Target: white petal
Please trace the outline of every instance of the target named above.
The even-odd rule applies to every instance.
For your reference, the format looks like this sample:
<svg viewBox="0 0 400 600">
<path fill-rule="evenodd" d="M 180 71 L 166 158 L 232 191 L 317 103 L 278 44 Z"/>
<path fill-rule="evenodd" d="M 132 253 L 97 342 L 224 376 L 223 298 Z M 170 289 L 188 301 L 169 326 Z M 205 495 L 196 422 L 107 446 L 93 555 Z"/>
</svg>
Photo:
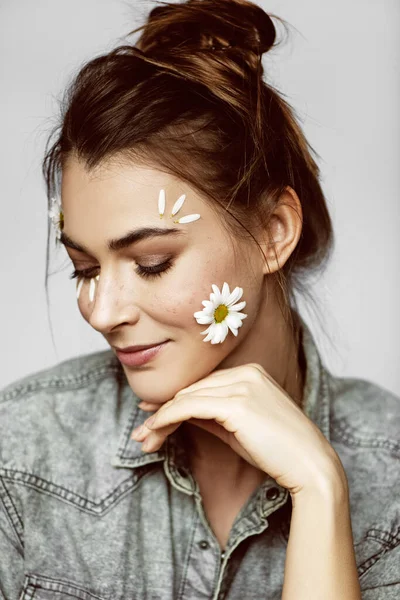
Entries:
<svg viewBox="0 0 400 600">
<path fill-rule="evenodd" d="M 216 302 L 216 295 L 214 293 L 210 293 L 210 300 L 214 307 L 215 309 L 220 304 Z"/>
<path fill-rule="evenodd" d="M 84 280 L 83 278 L 79 280 L 77 286 L 77 299 L 79 299 L 81 290 Z"/>
<path fill-rule="evenodd" d="M 205 331 L 200 332 L 201 334 L 205 334 L 209 333 L 214 324 L 211 324 L 209 327 L 204 330 Z"/>
<path fill-rule="evenodd" d="M 225 320 L 221 323 L 221 328 L 220 343 L 222 343 L 226 338 L 229 332 L 228 326 Z"/>
<path fill-rule="evenodd" d="M 186 197 L 185 193 L 178 198 L 178 199 L 174 204 L 173 208 L 172 209 L 171 216 L 173 216 L 179 211 L 183 204 Z"/>
<path fill-rule="evenodd" d="M 99 281 L 99 277 L 101 276 L 98 275 L 94 278 L 98 281 Z"/>
<path fill-rule="evenodd" d="M 95 284 L 94 279 L 92 278 L 90 279 L 89 296 L 89 300 L 92 302 L 94 298 Z"/>
<path fill-rule="evenodd" d="M 214 339 L 215 329 L 215 323 L 214 323 L 210 326 L 209 330 L 210 329 L 208 334 L 203 340 L 203 342 L 207 342 L 213 339 Z"/>
<path fill-rule="evenodd" d="M 212 307 L 213 307 L 213 303 L 212 302 L 207 300 L 203 300 L 202 302 L 203 306 L 207 308 Z"/>
<path fill-rule="evenodd" d="M 241 326 L 241 318 L 235 313 L 231 313 L 226 316 L 225 321 L 226 321 L 228 326 L 236 329 Z"/>
<path fill-rule="evenodd" d="M 213 322 L 214 320 L 212 316 L 202 315 L 203 316 L 199 316 L 195 317 L 198 324 L 209 324 Z"/>
<path fill-rule="evenodd" d="M 214 313 L 216 307 L 213 302 L 207 301 L 203 301 L 202 304 L 206 307 L 202 309 L 203 314 L 212 316 Z"/>
<path fill-rule="evenodd" d="M 246 306 L 246 301 L 243 301 L 239 303 L 231 306 L 229 306 L 229 312 L 232 312 L 239 311 L 242 309 Z"/>
<path fill-rule="evenodd" d="M 224 282 L 222 289 L 222 292 L 221 292 L 223 304 L 227 304 L 228 299 L 230 295 L 230 291 L 229 286 L 227 282 Z"/>
<path fill-rule="evenodd" d="M 196 220 L 200 218 L 200 214 L 190 214 L 192 215 L 185 216 L 181 218 L 176 222 L 180 223 L 188 223 Z"/>
<path fill-rule="evenodd" d="M 232 313 L 235 314 L 237 316 L 239 316 L 242 320 L 247 317 L 247 315 L 241 312 L 236 312 L 238 313 Z"/>
<path fill-rule="evenodd" d="M 203 309 L 203 311 L 202 311 L 204 315 L 211 316 L 213 317 L 215 312 L 216 307 L 211 303 L 212 304 L 208 307 Z"/>
<path fill-rule="evenodd" d="M 217 285 L 216 284 L 212 284 L 212 287 L 214 294 L 213 302 L 217 308 L 222 302 L 222 296 L 220 291 Z"/>
<path fill-rule="evenodd" d="M 216 344 L 221 342 L 226 336 L 225 330 L 226 327 L 226 333 L 228 329 L 225 323 L 225 327 L 224 329 L 224 323 L 222 322 L 217 324 L 216 323 L 214 337 L 212 341 L 212 344 Z"/>
<path fill-rule="evenodd" d="M 228 299 L 227 306 L 231 306 L 232 305 L 239 300 L 243 293 L 243 289 L 239 287 L 236 287 L 232 292 L 229 297 Z"/>
<path fill-rule="evenodd" d="M 160 215 L 163 215 L 165 210 L 165 190 L 163 189 L 161 189 L 159 193 L 158 206 L 158 210 Z"/>
</svg>

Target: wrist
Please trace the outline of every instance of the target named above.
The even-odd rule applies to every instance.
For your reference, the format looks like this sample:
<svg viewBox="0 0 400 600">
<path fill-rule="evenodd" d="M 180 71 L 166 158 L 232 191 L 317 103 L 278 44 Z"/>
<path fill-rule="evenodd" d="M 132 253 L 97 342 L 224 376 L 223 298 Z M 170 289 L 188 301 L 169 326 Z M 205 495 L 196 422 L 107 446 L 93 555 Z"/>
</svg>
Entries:
<svg viewBox="0 0 400 600">
<path fill-rule="evenodd" d="M 296 492 L 291 492 L 292 505 L 301 504 L 304 500 L 308 502 L 313 499 L 323 502 L 336 503 L 340 504 L 349 499 L 349 493 L 347 475 L 339 457 L 333 449 L 333 456 L 327 462 L 324 467 L 317 470 L 314 476 L 309 483 Z"/>
</svg>

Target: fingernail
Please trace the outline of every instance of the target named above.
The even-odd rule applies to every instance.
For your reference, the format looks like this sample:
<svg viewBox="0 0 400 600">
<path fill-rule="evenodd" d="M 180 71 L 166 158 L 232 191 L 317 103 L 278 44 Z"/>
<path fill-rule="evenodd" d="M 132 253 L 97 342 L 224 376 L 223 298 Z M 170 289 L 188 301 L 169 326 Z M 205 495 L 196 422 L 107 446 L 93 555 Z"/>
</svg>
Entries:
<svg viewBox="0 0 400 600">
<path fill-rule="evenodd" d="M 150 417 L 150 418 L 146 420 L 144 424 L 148 427 L 152 425 L 153 424 L 155 420 L 155 416 L 154 416 Z"/>
</svg>

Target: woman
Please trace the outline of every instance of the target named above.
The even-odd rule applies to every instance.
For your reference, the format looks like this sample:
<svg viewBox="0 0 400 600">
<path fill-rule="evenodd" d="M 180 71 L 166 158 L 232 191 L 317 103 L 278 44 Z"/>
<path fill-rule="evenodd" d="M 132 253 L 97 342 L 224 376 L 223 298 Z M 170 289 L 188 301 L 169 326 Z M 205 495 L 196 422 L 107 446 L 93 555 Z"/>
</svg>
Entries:
<svg viewBox="0 0 400 600">
<path fill-rule="evenodd" d="M 263 79 L 261 58 L 275 43 L 276 31 L 271 17 L 255 4 L 241 0 L 191 0 L 182 4 L 163 3 L 151 11 L 136 46 L 126 45 L 84 65 L 68 92 L 61 128 L 43 163 L 54 235 L 64 246 L 73 264 L 79 310 L 85 320 L 105 337 L 111 349 L 75 358 L 9 385 L 1 394 L 0 489 L 0 589 L 3 598 L 160 599 L 212 599 L 380 600 L 398 597 L 400 591 L 399 562 L 398 430 L 400 399 L 368 381 L 334 377 L 323 365 L 313 339 L 296 306 L 294 290 L 305 292 L 304 276 L 325 264 L 332 248 L 332 226 L 312 152 L 288 104 Z"/>
</svg>

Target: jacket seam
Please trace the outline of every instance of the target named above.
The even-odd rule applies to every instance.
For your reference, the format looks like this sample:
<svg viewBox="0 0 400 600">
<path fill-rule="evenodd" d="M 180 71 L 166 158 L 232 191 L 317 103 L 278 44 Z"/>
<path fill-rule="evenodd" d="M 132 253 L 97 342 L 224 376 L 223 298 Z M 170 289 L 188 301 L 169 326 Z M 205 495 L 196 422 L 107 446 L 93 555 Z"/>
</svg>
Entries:
<svg viewBox="0 0 400 600">
<path fill-rule="evenodd" d="M 100 596 L 96 593 L 92 592 L 85 587 L 82 587 L 69 580 L 62 579 L 45 576 L 39 576 L 32 573 L 27 573 L 23 592 L 25 592 L 24 599 L 29 592 L 29 598 L 34 598 L 34 592 L 39 589 L 43 589 L 47 591 L 52 591 L 63 592 L 69 595 L 73 593 L 76 598 L 81 598 L 87 600 L 103 600 L 103 596 Z M 75 595 L 79 592 L 79 596 Z"/>
<path fill-rule="evenodd" d="M 396 546 L 400 544 L 400 535 L 396 534 L 392 534 L 392 533 L 385 530 L 381 530 L 376 528 L 371 528 L 367 533 L 367 538 L 371 538 L 376 540 L 385 544 L 388 549 L 392 549 L 396 547 Z"/>
<path fill-rule="evenodd" d="M 116 454 L 118 458 L 131 459 L 132 457 L 124 455 L 130 439 L 129 436 L 133 429 L 139 410 L 138 406 L 135 404 L 132 409 L 129 416 L 128 421 L 123 431 Z"/>
<path fill-rule="evenodd" d="M 182 581 L 178 595 L 178 600 L 181 600 L 185 590 L 187 581 L 187 576 L 188 568 L 190 561 L 190 557 L 194 544 L 194 539 L 196 531 L 197 526 L 200 518 L 197 512 L 194 507 L 194 511 L 195 520 L 192 527 L 192 533 L 187 553 L 185 558 L 185 562 L 182 574 Z M 194 502 L 193 505 L 194 506 Z"/>
<path fill-rule="evenodd" d="M 382 544 L 381 548 L 376 553 L 369 557 L 357 567 L 358 572 L 360 577 L 364 575 L 370 568 L 386 554 L 392 551 L 399 545 L 400 541 L 398 537 L 384 530 L 380 530 L 376 528 L 372 528 L 367 533 L 364 539 L 364 541 L 369 538 L 375 540 L 376 540 Z M 395 545 L 391 542 L 395 540 Z"/>
<path fill-rule="evenodd" d="M 34 392 L 52 389 L 56 389 L 68 387 L 72 387 L 76 385 L 81 385 L 91 380 L 94 380 L 103 375 L 116 374 L 121 373 L 119 367 L 117 365 L 103 367 L 79 374 L 71 376 L 56 376 L 50 379 L 42 379 L 31 381 L 25 384 L 20 384 L 7 391 L 0 393 L 0 401 L 6 401 L 15 399 L 16 397 Z"/>
<path fill-rule="evenodd" d="M 374 436 L 374 437 L 355 435 L 355 430 L 348 426 L 336 422 L 333 426 L 333 430 L 338 439 L 347 443 L 347 444 L 359 447 L 380 448 L 385 449 L 400 455 L 400 444 L 397 442 L 388 438 Z"/>
<path fill-rule="evenodd" d="M 19 513 L 10 493 L 7 488 L 3 478 L 2 478 L 0 474 L 0 499 L 4 508 L 4 512 L 17 539 L 22 551 L 24 551 L 24 545 L 23 524 L 22 519 Z"/>
<path fill-rule="evenodd" d="M 357 569 L 360 578 L 365 575 L 366 572 L 385 554 L 389 551 L 383 547 L 378 551 L 378 552 L 371 556 L 358 566 Z"/>
<path fill-rule="evenodd" d="M 136 488 L 139 482 L 147 473 L 136 471 L 132 473 L 110 492 L 97 502 L 84 497 L 79 494 L 60 485 L 40 477 L 24 471 L 16 469 L 8 469 L 0 468 L 0 478 L 4 480 L 8 480 L 25 486 L 60 499 L 64 502 L 80 509 L 91 514 L 102 515 L 111 507 L 114 506 L 116 501 Z"/>
</svg>

